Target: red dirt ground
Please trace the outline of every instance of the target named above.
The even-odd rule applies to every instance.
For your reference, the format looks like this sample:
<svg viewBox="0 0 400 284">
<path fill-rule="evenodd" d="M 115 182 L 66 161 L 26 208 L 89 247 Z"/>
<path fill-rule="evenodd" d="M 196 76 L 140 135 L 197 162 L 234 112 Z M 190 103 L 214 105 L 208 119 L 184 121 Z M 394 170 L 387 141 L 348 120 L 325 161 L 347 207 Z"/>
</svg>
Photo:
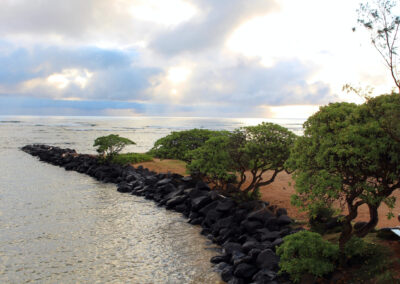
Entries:
<svg viewBox="0 0 400 284">
<path fill-rule="evenodd" d="M 300 211 L 295 207 L 290 204 L 290 197 L 295 193 L 293 180 L 292 180 L 291 175 L 284 172 L 280 172 L 273 183 L 267 186 L 261 187 L 260 190 L 263 200 L 268 201 L 271 205 L 275 205 L 279 207 L 286 208 L 290 217 L 301 222 L 307 220 L 306 213 Z M 141 163 L 133 165 L 136 167 L 140 165 L 158 173 L 164 173 L 171 172 L 186 175 L 185 163 L 181 161 L 171 160 L 166 159 L 164 160 L 154 159 L 154 161 Z M 392 194 L 397 198 L 397 202 L 393 211 L 393 212 L 396 217 L 389 220 L 385 217 L 388 212 L 388 207 L 384 204 L 381 205 L 379 209 L 379 219 L 378 228 L 399 226 L 400 224 L 397 217 L 400 213 L 400 190 Z M 369 214 L 367 206 L 361 206 L 356 221 L 368 221 Z M 271 173 L 266 173 L 267 178 Z"/>
</svg>

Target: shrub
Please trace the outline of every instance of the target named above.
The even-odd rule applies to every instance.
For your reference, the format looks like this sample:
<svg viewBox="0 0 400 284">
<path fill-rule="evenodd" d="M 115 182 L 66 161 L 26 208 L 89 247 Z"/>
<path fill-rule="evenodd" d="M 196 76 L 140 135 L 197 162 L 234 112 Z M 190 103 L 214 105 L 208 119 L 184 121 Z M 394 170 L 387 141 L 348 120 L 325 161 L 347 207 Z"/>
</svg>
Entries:
<svg viewBox="0 0 400 284">
<path fill-rule="evenodd" d="M 304 230 L 288 236 L 284 237 L 284 243 L 277 249 L 277 253 L 280 257 L 280 272 L 287 272 L 293 281 L 297 282 L 301 280 L 302 275 L 306 274 L 310 274 L 316 277 L 321 277 L 335 270 L 335 262 L 338 256 L 338 246 L 331 243 L 325 240 L 317 233 L 306 231 Z"/>
<path fill-rule="evenodd" d="M 389 251 L 388 247 L 372 243 L 367 242 L 362 239 L 354 237 L 346 243 L 345 249 L 347 260 L 347 264 L 357 268 L 352 277 L 355 283 L 363 283 L 372 279 L 375 279 L 374 283 L 398 283 L 398 281 L 394 280 L 393 276 L 389 270 L 393 263 L 393 252 Z"/>
<path fill-rule="evenodd" d="M 123 165 L 127 164 L 131 164 L 143 162 L 152 161 L 153 159 L 151 155 L 140 153 L 122 153 L 124 154 L 119 154 L 114 156 L 112 159 L 112 163 Z"/>
<path fill-rule="evenodd" d="M 102 136 L 95 139 L 93 147 L 97 147 L 96 151 L 105 158 L 107 159 L 105 160 L 110 160 L 117 154 L 126 146 L 128 145 L 132 145 L 136 144 L 136 143 L 127 138 L 121 137 L 118 136 L 120 135 L 111 134 L 107 136 Z"/>
<path fill-rule="evenodd" d="M 308 211 L 313 215 L 317 209 L 324 206 L 331 207 L 334 201 L 339 200 L 347 207 L 347 215 L 341 219 L 342 232 L 339 239 L 342 261 L 345 261 L 345 244 L 354 236 L 363 237 L 375 227 L 378 221 L 378 208 L 383 201 L 392 209 L 396 200 L 391 195 L 396 189 L 400 188 L 400 143 L 393 139 L 380 125 L 371 112 L 371 107 L 365 104 L 360 106 L 347 103 L 336 103 L 320 108 L 319 112 L 309 118 L 304 125 L 304 136 L 299 138 L 292 149 L 290 158 L 287 163 L 288 167 L 296 170 L 294 174 L 296 193 L 293 199 L 294 204 Z M 370 219 L 360 230 L 354 230 L 352 222 L 357 216 L 358 208 L 364 204 L 368 207 Z M 378 104 L 376 108 L 380 108 Z"/>
<path fill-rule="evenodd" d="M 192 129 L 190 130 L 181 131 L 177 132 L 173 132 L 165 137 L 158 139 L 149 153 L 155 157 L 165 159 L 175 159 L 182 160 L 188 162 L 190 161 L 190 157 L 188 155 L 189 152 L 203 146 L 206 141 L 210 138 L 219 135 L 222 131 L 215 131 L 204 129 Z"/>
</svg>

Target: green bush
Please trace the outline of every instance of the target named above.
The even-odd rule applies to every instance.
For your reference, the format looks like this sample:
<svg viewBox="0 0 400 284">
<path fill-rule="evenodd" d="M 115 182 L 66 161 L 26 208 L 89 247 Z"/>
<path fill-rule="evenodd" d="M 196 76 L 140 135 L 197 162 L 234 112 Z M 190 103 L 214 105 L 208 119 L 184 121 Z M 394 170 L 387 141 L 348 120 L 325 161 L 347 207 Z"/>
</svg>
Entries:
<svg viewBox="0 0 400 284">
<path fill-rule="evenodd" d="M 298 282 L 304 274 L 310 274 L 316 277 L 321 277 L 335 270 L 335 264 L 338 257 L 338 246 L 331 243 L 325 240 L 317 233 L 306 231 L 304 230 L 288 236 L 284 237 L 284 243 L 277 249 L 277 253 L 280 257 L 280 272 L 287 272 L 294 282 Z"/>
<path fill-rule="evenodd" d="M 349 260 L 356 258 L 361 258 L 369 256 L 374 250 L 372 249 L 373 245 L 366 242 L 362 239 L 357 237 L 352 237 L 346 244 L 345 249 L 345 253 L 347 257 L 348 261 Z"/>
<path fill-rule="evenodd" d="M 130 145 L 135 145 L 136 143 L 127 138 L 121 137 L 119 135 L 111 134 L 107 136 L 102 136 L 95 139 L 93 146 L 98 148 L 95 150 L 104 158 L 107 160 L 111 160 L 114 156 L 120 152 L 125 146 Z"/>
<path fill-rule="evenodd" d="M 386 247 L 376 244 L 367 242 L 362 239 L 357 237 L 353 237 L 346 244 L 345 250 L 347 259 L 347 264 L 357 268 L 352 277 L 354 281 L 351 283 L 363 283 L 372 279 L 374 279 L 376 283 L 398 283 L 398 281 L 394 280 L 393 276 L 389 270 L 393 263 L 392 252 Z"/>
<path fill-rule="evenodd" d="M 119 154 L 114 156 L 112 159 L 112 163 L 123 165 L 127 164 L 131 164 L 143 162 L 151 161 L 153 160 L 152 156 L 148 154 L 138 153 L 122 153 L 124 154 Z"/>
<path fill-rule="evenodd" d="M 177 132 L 173 132 L 165 137 L 158 139 L 149 153 L 155 157 L 165 159 L 175 159 L 182 160 L 186 162 L 190 162 L 189 152 L 203 146 L 206 141 L 212 137 L 219 135 L 224 132 L 220 131 L 215 131 L 204 129 L 193 129 L 189 130 L 181 131 Z"/>
</svg>

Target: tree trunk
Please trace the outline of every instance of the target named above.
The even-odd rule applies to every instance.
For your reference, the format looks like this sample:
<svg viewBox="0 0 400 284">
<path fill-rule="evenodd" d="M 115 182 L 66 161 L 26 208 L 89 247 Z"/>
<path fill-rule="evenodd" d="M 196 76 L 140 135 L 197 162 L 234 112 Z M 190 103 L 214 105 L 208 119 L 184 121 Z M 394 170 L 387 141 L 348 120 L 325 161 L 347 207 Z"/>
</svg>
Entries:
<svg viewBox="0 0 400 284">
<path fill-rule="evenodd" d="M 378 206 L 368 205 L 369 209 L 370 219 L 368 223 L 359 230 L 355 232 L 356 236 L 362 238 L 366 236 L 369 232 L 375 228 L 378 222 Z"/>
<path fill-rule="evenodd" d="M 340 256 L 339 254 L 340 259 L 339 260 L 341 265 L 344 266 L 346 265 L 347 260 L 345 252 L 345 247 L 346 243 L 350 240 L 352 236 L 352 232 L 353 228 L 351 224 L 351 220 L 348 215 L 346 218 L 346 219 L 342 225 L 342 231 L 339 240 L 339 244 Z"/>
</svg>

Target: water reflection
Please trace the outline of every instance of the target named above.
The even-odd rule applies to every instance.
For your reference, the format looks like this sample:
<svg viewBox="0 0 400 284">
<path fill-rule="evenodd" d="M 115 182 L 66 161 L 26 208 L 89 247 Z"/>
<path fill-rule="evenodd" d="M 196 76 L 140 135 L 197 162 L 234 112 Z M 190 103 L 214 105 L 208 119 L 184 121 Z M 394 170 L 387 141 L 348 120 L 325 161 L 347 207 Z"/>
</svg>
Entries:
<svg viewBox="0 0 400 284">
<path fill-rule="evenodd" d="M 212 271 L 209 259 L 216 254 L 214 250 L 204 249 L 211 246 L 199 233 L 199 228 L 187 224 L 180 214 L 167 211 L 142 198 L 116 192 L 114 185 L 99 183 L 86 176 L 42 163 L 24 153 L 16 151 L 7 151 L 2 153 L 4 163 L 1 168 L 3 174 L 0 181 L 0 282 L 5 283 L 40 282 L 60 282 L 64 283 L 79 282 L 102 283 L 106 282 L 115 283 L 127 282 L 134 283 L 217 283 L 220 277 Z"/>
</svg>

